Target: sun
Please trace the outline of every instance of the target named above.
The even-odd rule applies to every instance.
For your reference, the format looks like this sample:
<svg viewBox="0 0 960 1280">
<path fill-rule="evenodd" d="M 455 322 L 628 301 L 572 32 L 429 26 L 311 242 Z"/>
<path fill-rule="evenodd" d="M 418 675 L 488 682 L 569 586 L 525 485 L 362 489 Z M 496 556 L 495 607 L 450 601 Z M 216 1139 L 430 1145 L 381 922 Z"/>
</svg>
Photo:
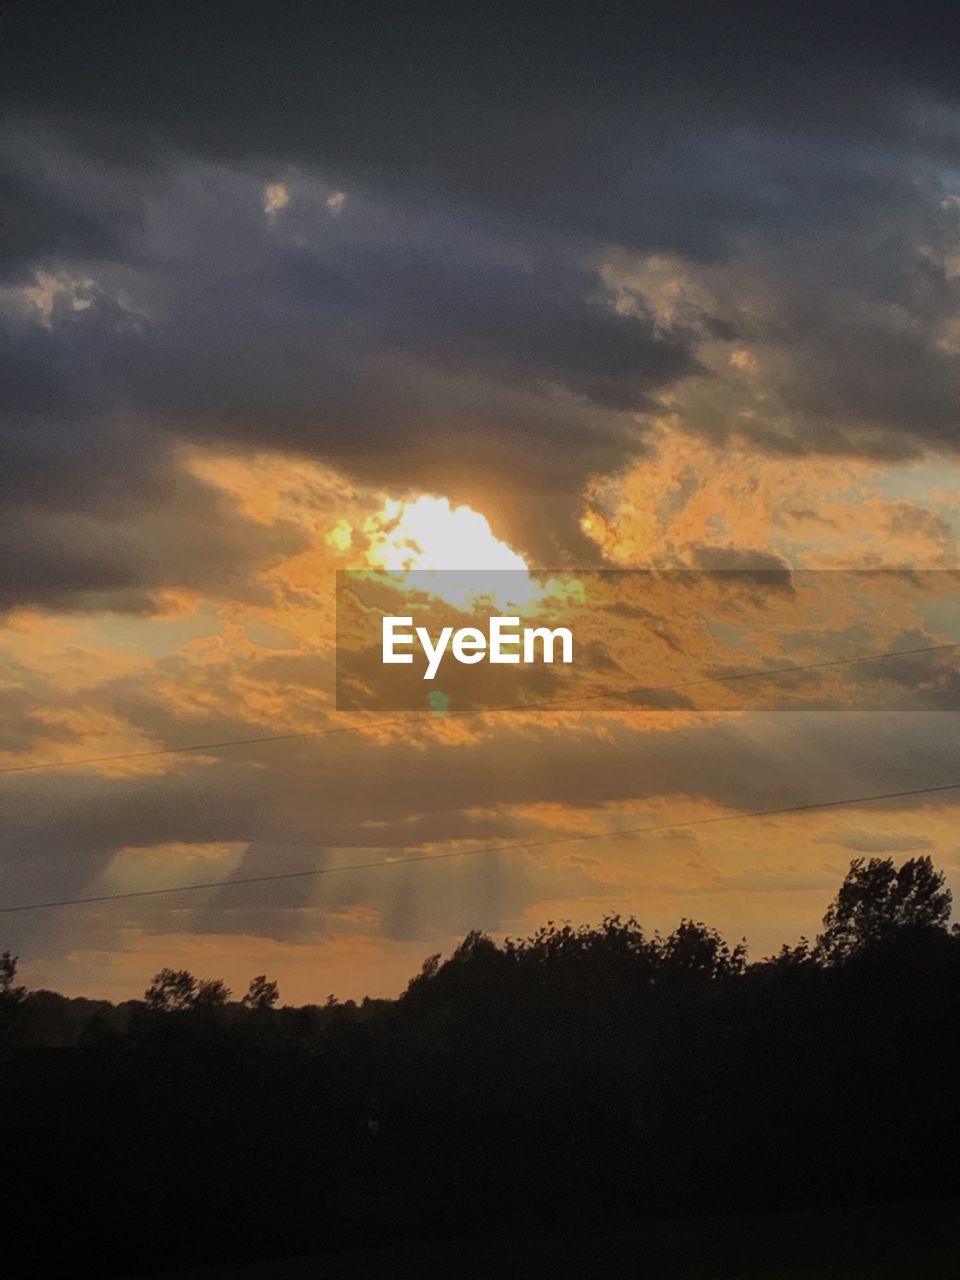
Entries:
<svg viewBox="0 0 960 1280">
<path fill-rule="evenodd" d="M 442 571 L 463 570 L 507 570 L 526 571 L 527 565 L 520 555 L 494 536 L 485 516 L 465 505 L 452 506 L 448 498 L 422 495 L 411 501 L 388 499 L 379 513 L 367 521 L 364 530 L 371 540 L 367 554 L 372 566 L 393 569 Z"/>
<path fill-rule="evenodd" d="M 387 499 L 380 511 L 366 521 L 362 529 L 367 538 L 366 558 L 368 565 L 401 576 L 405 584 L 438 596 L 461 608 L 468 608 L 481 596 L 502 604 L 529 605 L 539 591 L 522 556 L 494 535 L 485 516 L 466 505 L 453 506 L 447 498 L 423 494 L 412 500 Z"/>
</svg>

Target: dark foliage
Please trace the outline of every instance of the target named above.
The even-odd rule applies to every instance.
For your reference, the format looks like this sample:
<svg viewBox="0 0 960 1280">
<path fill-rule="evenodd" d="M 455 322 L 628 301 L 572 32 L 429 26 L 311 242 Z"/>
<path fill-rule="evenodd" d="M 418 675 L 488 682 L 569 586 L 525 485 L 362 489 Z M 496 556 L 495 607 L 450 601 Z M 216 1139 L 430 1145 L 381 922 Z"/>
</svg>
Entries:
<svg viewBox="0 0 960 1280">
<path fill-rule="evenodd" d="M 267 980 L 266 975 L 258 975 L 251 980 L 248 990 L 241 1002 L 246 1008 L 266 1010 L 272 1009 L 279 1000 L 279 987 L 276 981 Z"/>
<path fill-rule="evenodd" d="M 277 986 L 260 975 L 241 1003 L 230 1003 L 224 985 L 165 969 L 141 1001 L 115 1006 L 14 991 L 15 964 L 0 968 L 0 1144 L 14 1154 L 4 1188 L 8 1222 L 25 1221 L 37 1201 L 58 1230 L 31 1239 L 30 1275 L 129 1274 L 208 1260 L 284 1255 L 381 1240 L 621 1222 L 662 1215 L 956 1196 L 960 1191 L 958 1069 L 960 1065 L 960 938 L 947 927 L 950 899 L 928 858 L 893 867 L 891 861 L 854 862 L 817 939 L 754 966 L 709 928 L 686 920 L 668 937 L 646 935 L 634 919 L 607 918 L 597 929 L 549 924 L 531 938 L 498 943 L 471 933 L 446 962 L 432 956 L 399 1000 L 274 1009 Z"/>
</svg>

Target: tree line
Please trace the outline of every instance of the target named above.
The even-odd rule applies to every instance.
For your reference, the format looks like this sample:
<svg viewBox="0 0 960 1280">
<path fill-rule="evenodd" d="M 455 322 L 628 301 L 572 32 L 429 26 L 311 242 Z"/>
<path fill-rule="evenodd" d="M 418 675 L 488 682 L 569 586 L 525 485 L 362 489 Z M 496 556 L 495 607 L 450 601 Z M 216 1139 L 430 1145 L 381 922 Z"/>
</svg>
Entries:
<svg viewBox="0 0 960 1280">
<path fill-rule="evenodd" d="M 958 1069 L 960 1065 L 960 930 L 950 926 L 951 894 L 929 857 L 895 863 L 885 858 L 856 859 L 826 912 L 821 933 L 756 963 L 706 925 L 685 919 L 669 935 L 647 934 L 636 919 L 610 916 L 590 928 L 550 922 L 530 937 L 497 942 L 479 932 L 470 933 L 448 959 L 431 956 L 398 999 L 280 1007 L 277 983 L 259 974 L 238 1002 L 222 981 L 164 968 L 138 1000 L 119 1005 L 24 990 L 11 953 L 0 954 L 0 1146 L 11 1155 L 3 1194 L 11 1222 L 41 1201 L 60 1229 L 34 1241 L 29 1274 L 141 1274 L 173 1265 L 300 1253 L 381 1241 L 629 1221 L 651 1216 L 945 1197 L 960 1192 Z"/>
</svg>

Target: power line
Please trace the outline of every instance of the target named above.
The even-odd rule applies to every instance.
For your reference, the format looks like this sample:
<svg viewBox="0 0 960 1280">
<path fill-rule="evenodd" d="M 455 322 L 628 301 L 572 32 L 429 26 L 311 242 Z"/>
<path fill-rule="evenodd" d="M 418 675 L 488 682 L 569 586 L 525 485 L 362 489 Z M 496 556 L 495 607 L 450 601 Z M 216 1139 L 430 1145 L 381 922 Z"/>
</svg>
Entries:
<svg viewBox="0 0 960 1280">
<path fill-rule="evenodd" d="M 160 888 L 0 907 L 0 914 L 4 914 L 159 896 L 163 895 L 324 876 L 332 874 L 442 861 L 458 858 L 519 851 L 558 845 L 675 830 L 682 830 L 756 818 L 781 816 L 876 802 L 891 799 L 900 799 L 960 790 L 960 782 L 935 785 L 720 815 L 706 818 L 661 823 L 518 842 L 480 848 L 454 850 L 438 854 L 412 854 L 406 857 L 398 856 L 362 863 L 245 877 L 222 881 L 212 881 Z"/>
<path fill-rule="evenodd" d="M 0 776 L 131 761 L 141 759 L 220 750 L 237 747 L 310 740 L 334 735 L 466 718 L 509 712 L 554 710 L 578 703 L 608 699 L 629 699 L 641 693 L 673 692 L 705 685 L 730 683 L 740 681 L 941 652 L 960 647 L 960 641 L 942 644 L 780 667 L 696 678 L 678 683 L 651 686 L 635 685 L 626 690 L 604 690 L 541 703 L 527 702 L 441 713 L 330 727 L 323 729 L 237 738 L 205 743 L 153 748 L 136 751 L 58 761 L 0 767 Z"/>
</svg>

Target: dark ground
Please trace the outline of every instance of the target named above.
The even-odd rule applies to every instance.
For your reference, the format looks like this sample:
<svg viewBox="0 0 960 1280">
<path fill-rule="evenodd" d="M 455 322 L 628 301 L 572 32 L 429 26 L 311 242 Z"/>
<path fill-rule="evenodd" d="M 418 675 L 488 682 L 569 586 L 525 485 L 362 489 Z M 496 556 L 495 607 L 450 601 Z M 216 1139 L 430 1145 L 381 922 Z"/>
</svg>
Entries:
<svg viewBox="0 0 960 1280">
<path fill-rule="evenodd" d="M 956 1280 L 960 1273 L 960 1202 L 951 1201 L 922 1204 L 901 1204 L 850 1210 L 678 1220 L 619 1231 L 538 1234 L 482 1240 L 457 1240 L 417 1246 L 338 1253 L 319 1258 L 291 1260 L 170 1273 L 165 1280 L 345 1280 L 528 1280 L 540 1276 L 558 1280 L 728 1280 Z"/>
</svg>

